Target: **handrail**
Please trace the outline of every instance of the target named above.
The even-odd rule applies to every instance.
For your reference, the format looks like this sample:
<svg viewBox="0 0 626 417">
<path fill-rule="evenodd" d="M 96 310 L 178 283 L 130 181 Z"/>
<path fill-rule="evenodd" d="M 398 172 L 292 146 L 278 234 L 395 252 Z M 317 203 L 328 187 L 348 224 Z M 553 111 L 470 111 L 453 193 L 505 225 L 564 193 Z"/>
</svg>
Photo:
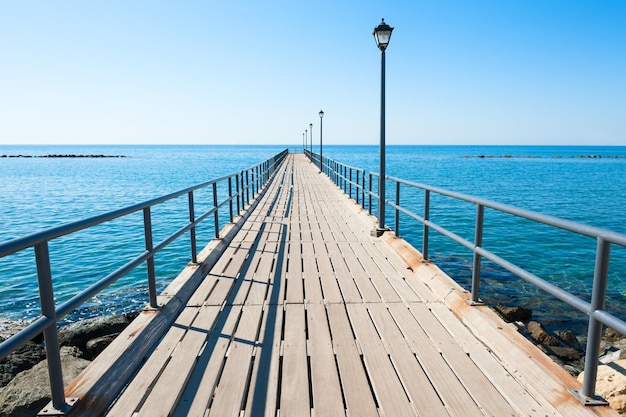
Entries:
<svg viewBox="0 0 626 417">
<path fill-rule="evenodd" d="M 148 269 L 149 307 L 157 309 L 154 256 L 185 233 L 190 231 L 191 261 L 196 264 L 196 226 L 210 217 L 214 218 L 215 237 L 219 238 L 220 229 L 219 214 L 220 209 L 228 205 L 230 222 L 250 205 L 250 195 L 254 198 L 272 178 L 288 153 L 286 149 L 261 163 L 234 173 L 163 196 L 117 210 L 40 231 L 4 242 L 0 243 L 0 258 L 31 248 L 35 250 L 42 314 L 24 328 L 0 344 L 0 360 L 38 335 L 43 332 L 45 341 L 52 398 L 52 407 L 59 412 L 67 412 L 70 406 L 64 394 L 58 337 L 57 321 L 145 262 Z M 145 237 L 145 250 L 125 264 L 59 305 L 55 305 L 48 243 L 54 239 L 134 213 L 143 210 L 143 226 Z M 188 194 L 189 221 L 160 242 L 153 244 L 152 237 L 151 208 L 165 202 Z M 213 206 L 196 218 L 193 192 L 205 188 L 211 188 Z M 219 201 L 217 184 L 228 182 L 228 196 Z M 233 192 L 233 180 L 235 184 L 235 192 Z M 236 199 L 236 212 L 233 203 Z"/>
<path fill-rule="evenodd" d="M 399 212 L 423 225 L 422 244 L 422 257 L 428 261 L 428 245 L 429 229 L 434 230 L 472 251 L 474 255 L 472 269 L 471 304 L 480 304 L 479 298 L 481 258 L 485 258 L 589 316 L 584 372 L 584 377 L 582 390 L 570 390 L 584 405 L 592 405 L 605 402 L 595 397 L 595 390 L 600 349 L 602 324 L 609 326 L 626 335 L 626 321 L 616 317 L 606 310 L 605 304 L 610 250 L 612 244 L 626 247 L 626 235 L 609 230 L 584 224 L 461 193 L 385 175 L 385 180 L 395 184 L 395 200 L 391 201 L 385 198 L 385 205 L 395 210 L 395 234 L 399 237 L 400 225 Z M 486 208 L 596 239 L 597 243 L 592 293 L 590 302 L 576 296 L 484 248 L 482 242 L 485 208 Z M 470 241 L 439 225 L 430 220 L 431 193 L 474 204 L 476 209 L 474 241 Z M 369 183 L 355 183 L 344 175 L 348 166 L 324 156 L 327 176 L 352 198 L 351 189 L 346 189 L 346 184 L 356 185 L 357 189 L 367 190 L 368 204 L 362 198 L 361 206 L 372 214 L 372 197 L 377 200 L 381 197 L 372 190 L 378 188 L 372 177 L 380 177 L 375 173 L 368 173 Z M 421 189 L 424 193 L 423 215 L 418 215 L 400 204 L 401 185 L 415 189 Z M 365 170 L 350 167 L 359 170 L 366 179 Z M 309 158 L 314 159 L 319 156 L 309 153 Z"/>
</svg>

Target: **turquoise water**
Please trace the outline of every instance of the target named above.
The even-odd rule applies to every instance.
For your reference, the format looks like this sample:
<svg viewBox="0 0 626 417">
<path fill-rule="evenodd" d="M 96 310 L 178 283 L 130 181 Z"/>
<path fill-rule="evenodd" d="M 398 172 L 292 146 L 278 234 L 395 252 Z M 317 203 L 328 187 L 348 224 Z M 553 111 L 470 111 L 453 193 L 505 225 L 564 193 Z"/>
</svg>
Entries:
<svg viewBox="0 0 626 417">
<path fill-rule="evenodd" d="M 0 158 L 0 242 L 49 227 L 116 209 L 188 187 L 258 163 L 286 147 L 278 146 L 0 146 L 0 155 L 45 155 L 49 154 L 122 155 L 126 158 L 61 159 L 51 158 Z M 478 196 L 575 221 L 626 233 L 626 147 L 387 146 L 387 174 L 401 178 Z M 486 210 L 484 246 L 534 273 L 584 297 L 589 294 L 593 270 L 595 242 Z M 52 242 L 50 247 L 55 291 L 60 302 L 122 264 L 144 246 L 141 219 L 132 217 Z M 0 260 L 0 317 L 12 319 L 30 318 L 38 315 L 39 306 L 32 250 Z M 530 305 L 543 320 L 558 326 L 565 320 L 572 327 L 570 317 L 580 317 L 499 268 L 485 262 L 481 295 L 486 301 Z M 102 311 L 128 311 L 144 305 L 147 298 L 145 270 L 140 268 L 104 294 L 93 300 L 68 319 L 98 314 Z M 429 252 L 433 260 L 462 284 L 468 284 L 472 253 L 432 232 Z M 474 207 L 436 196 L 431 203 L 431 219 L 468 239 L 473 240 Z M 626 318 L 626 249 L 612 248 L 608 304 L 615 313 Z M 324 146 L 324 154 L 340 162 L 378 172 L 378 146 L 334 146 Z M 161 290 L 189 261 L 188 240 L 183 238 L 172 247 L 157 255 L 157 279 Z M 155 241 L 175 231 L 174 222 L 187 216 L 183 200 L 164 207 L 154 215 Z M 421 248 L 421 226 L 401 215 L 401 235 L 417 247 Z M 403 190 L 402 203 L 420 212 L 423 197 L 420 193 Z M 208 226 L 199 232 L 201 245 L 207 244 L 213 234 Z M 393 213 L 387 211 L 387 223 L 393 222 Z M 393 197 L 393 190 L 388 189 L 388 198 Z"/>
</svg>

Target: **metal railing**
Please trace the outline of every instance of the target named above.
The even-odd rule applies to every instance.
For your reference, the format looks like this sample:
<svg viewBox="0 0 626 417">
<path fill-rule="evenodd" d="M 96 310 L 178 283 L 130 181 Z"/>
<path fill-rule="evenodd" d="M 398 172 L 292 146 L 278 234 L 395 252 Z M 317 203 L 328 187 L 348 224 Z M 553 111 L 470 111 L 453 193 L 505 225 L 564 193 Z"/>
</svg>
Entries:
<svg viewBox="0 0 626 417">
<path fill-rule="evenodd" d="M 52 405 L 56 410 L 62 411 L 69 408 L 64 392 L 57 322 L 69 313 L 145 262 L 147 267 L 148 291 L 148 303 L 151 308 L 158 309 L 154 256 L 185 233 L 190 232 L 191 261 L 197 264 L 196 226 L 207 219 L 212 218 L 216 238 L 220 238 L 220 225 L 219 210 L 228 206 L 229 223 L 249 206 L 251 202 L 273 176 L 289 151 L 285 150 L 259 164 L 229 175 L 151 200 L 118 210 L 59 226 L 8 241 L 0 243 L 0 258 L 34 247 L 41 307 L 41 315 L 23 329 L 0 344 L 0 360 L 42 333 L 44 337 L 51 389 Z M 145 250 L 133 259 L 60 305 L 55 305 L 48 243 L 54 239 L 80 231 L 143 210 L 143 227 L 145 243 Z M 151 208 L 165 202 L 184 195 L 188 195 L 188 207 L 189 221 L 159 243 L 154 244 L 152 233 Z M 203 189 L 210 190 L 212 197 L 212 207 L 200 216 L 195 215 L 194 192 Z M 228 189 L 228 194 L 219 202 L 218 193 L 218 183 L 222 189 Z"/>
<path fill-rule="evenodd" d="M 626 235 L 608 230 L 579 223 L 464 194 L 401 179 L 386 175 L 386 180 L 393 184 L 395 192 L 394 201 L 385 199 L 385 205 L 394 209 L 395 235 L 400 236 L 400 213 L 422 224 L 422 253 L 424 260 L 429 260 L 429 230 L 431 229 L 452 240 L 473 252 L 471 291 L 471 303 L 479 304 L 479 292 L 481 281 L 481 259 L 484 258 L 499 266 L 587 315 L 589 319 L 582 391 L 572 390 L 573 394 L 584 404 L 591 405 L 606 402 L 596 399 L 595 390 L 602 332 L 602 325 L 608 326 L 626 335 L 626 322 L 606 310 L 606 294 L 611 244 L 626 247 Z M 485 208 L 535 222 L 596 239 L 594 276 L 590 303 L 497 255 L 483 246 L 484 214 Z M 377 182 L 379 175 L 375 173 L 367 173 L 362 169 L 352 167 L 324 157 L 325 172 L 342 190 L 372 214 L 372 198 L 379 199 Z M 432 194 L 442 195 L 456 200 L 470 203 L 475 206 L 474 228 L 474 241 L 468 240 L 430 220 Z M 423 213 L 417 214 L 400 204 L 401 186 L 423 191 Z M 312 160 L 319 160 L 319 156 L 309 152 L 307 156 Z"/>
</svg>

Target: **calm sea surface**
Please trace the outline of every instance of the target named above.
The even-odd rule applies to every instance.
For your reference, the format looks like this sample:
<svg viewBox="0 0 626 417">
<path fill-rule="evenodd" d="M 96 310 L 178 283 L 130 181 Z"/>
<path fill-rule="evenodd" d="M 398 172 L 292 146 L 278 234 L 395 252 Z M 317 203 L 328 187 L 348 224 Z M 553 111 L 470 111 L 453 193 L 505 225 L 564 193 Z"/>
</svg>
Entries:
<svg viewBox="0 0 626 417">
<path fill-rule="evenodd" d="M 254 165 L 282 150 L 285 146 L 0 146 L 0 155 L 22 155 L 35 156 L 55 154 L 95 155 L 121 155 L 125 158 L 0 158 L 0 242 L 47 228 L 120 208 L 192 186 Z M 571 220 L 626 233 L 626 147 L 387 146 L 387 175 L 470 194 Z M 486 210 L 484 246 L 524 268 L 580 296 L 589 298 L 594 264 L 595 241 Z M 65 300 L 137 255 L 144 245 L 140 213 L 136 218 L 125 219 L 52 241 L 50 247 L 55 293 L 59 301 Z M 480 296 L 489 303 L 520 304 L 531 306 L 537 317 L 549 326 L 572 328 L 582 334 L 585 326 L 582 314 L 573 311 L 497 267 L 485 262 Z M 40 314 L 33 254 L 30 250 L 0 260 L 0 318 L 12 320 L 29 319 Z M 107 312 L 134 311 L 146 304 L 147 296 L 145 268 L 139 268 L 69 317 L 70 321 Z M 429 251 L 433 260 L 463 285 L 470 281 L 471 252 L 432 231 Z M 435 196 L 431 203 L 431 219 L 469 240 L 473 239 L 474 207 Z M 612 247 L 608 304 L 619 317 L 626 318 L 626 249 Z M 162 290 L 189 261 L 189 240 L 184 238 L 156 256 L 158 286 Z M 378 173 L 378 146 L 324 146 L 324 156 Z M 186 202 L 180 199 L 154 212 L 155 242 L 175 231 L 186 216 Z M 417 247 L 421 247 L 421 226 L 401 215 L 401 235 Z M 423 194 L 403 189 L 402 203 L 421 213 Z M 214 232 L 207 226 L 199 231 L 199 245 L 207 244 Z M 393 213 L 387 211 L 387 223 L 393 222 Z M 394 190 L 388 189 L 388 198 L 392 198 Z"/>
</svg>

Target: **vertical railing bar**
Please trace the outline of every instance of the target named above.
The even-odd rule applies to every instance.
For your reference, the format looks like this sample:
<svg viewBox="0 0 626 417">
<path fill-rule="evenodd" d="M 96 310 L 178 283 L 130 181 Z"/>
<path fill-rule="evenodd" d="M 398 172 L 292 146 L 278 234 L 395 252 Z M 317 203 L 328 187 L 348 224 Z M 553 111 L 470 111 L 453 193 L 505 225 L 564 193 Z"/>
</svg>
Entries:
<svg viewBox="0 0 626 417">
<path fill-rule="evenodd" d="M 597 377 L 598 363 L 602 333 L 602 323 L 595 318 L 592 313 L 599 310 L 604 310 L 607 284 L 610 253 L 610 243 L 598 236 L 597 244 L 596 255 L 589 321 L 585 359 L 584 376 L 582 394 L 586 397 L 593 398 L 595 395 L 595 389 Z"/>
<path fill-rule="evenodd" d="M 61 362 L 60 349 L 56 324 L 57 319 L 55 305 L 49 254 L 48 241 L 44 241 L 35 245 L 36 263 L 42 315 L 52 319 L 54 324 L 49 325 L 43 332 L 44 336 L 49 377 L 51 392 L 52 404 L 55 409 L 61 410 L 67 407 L 64 391 L 64 385 Z"/>
<path fill-rule="evenodd" d="M 239 177 L 240 179 L 239 174 L 235 174 L 236 192 L 237 197 L 236 201 L 237 211 L 237 216 L 239 216 L 241 211 L 240 204 L 240 194 Z"/>
<path fill-rule="evenodd" d="M 246 205 L 247 207 L 250 203 L 249 186 L 250 186 L 249 179 L 249 170 L 246 170 L 245 173 L 246 173 L 245 177 L 246 187 L 245 185 L 246 193 Z"/>
<path fill-rule="evenodd" d="M 194 225 L 190 230 L 191 254 L 192 262 L 197 264 L 197 256 L 196 229 Z M 189 219 L 190 223 L 195 223 L 195 208 L 193 191 L 188 192 Z"/>
<path fill-rule="evenodd" d="M 233 217 L 234 219 L 233 212 L 233 208 L 232 181 L 232 177 L 228 176 L 228 185 L 229 205 L 229 219 L 230 223 L 233 223 Z"/>
<path fill-rule="evenodd" d="M 217 183 L 213 182 L 212 186 L 213 192 L 213 198 L 214 216 L 215 238 L 219 238 L 219 212 L 217 205 L 218 207 L 217 187 Z"/>
<path fill-rule="evenodd" d="M 363 170 L 361 171 L 362 175 L 362 187 L 361 189 L 362 193 L 361 197 L 362 203 L 362 208 L 365 209 L 365 185 L 366 181 L 365 170 Z"/>
<path fill-rule="evenodd" d="M 349 197 L 352 198 L 352 180 L 353 182 L 352 173 L 352 168 L 350 168 L 349 171 Z"/>
<path fill-rule="evenodd" d="M 150 307 L 155 309 L 158 308 L 156 286 L 156 278 L 153 249 L 153 241 L 151 217 L 151 212 L 150 207 L 143 208 L 145 244 L 146 249 L 151 255 L 146 261 L 148 279 L 149 297 L 149 303 Z"/>
<path fill-rule="evenodd" d="M 369 215 L 372 215 L 372 187 L 373 177 L 372 173 L 369 173 L 368 193 L 368 209 Z"/>
<path fill-rule="evenodd" d="M 476 304 L 480 304 L 479 297 L 481 268 L 481 256 L 476 251 L 477 248 L 482 247 L 484 216 L 484 205 L 478 204 L 476 208 L 475 240 L 474 245 L 472 276 L 471 297 L 471 303 Z"/>
<path fill-rule="evenodd" d="M 355 193 L 356 203 L 359 204 L 359 170 L 357 169 L 355 173 L 356 177 L 356 182 Z"/>
<path fill-rule="evenodd" d="M 424 210 L 423 239 L 423 243 L 422 250 L 423 260 L 427 261 L 429 259 L 428 255 L 429 233 L 429 229 L 426 223 L 429 219 L 430 205 L 430 190 L 425 190 L 424 199 Z"/>
<path fill-rule="evenodd" d="M 396 206 L 395 213 L 395 233 L 397 237 L 400 237 L 399 224 L 399 210 L 400 209 L 396 208 L 400 206 L 400 182 L 396 181 L 396 197 L 395 202 Z"/>
</svg>

